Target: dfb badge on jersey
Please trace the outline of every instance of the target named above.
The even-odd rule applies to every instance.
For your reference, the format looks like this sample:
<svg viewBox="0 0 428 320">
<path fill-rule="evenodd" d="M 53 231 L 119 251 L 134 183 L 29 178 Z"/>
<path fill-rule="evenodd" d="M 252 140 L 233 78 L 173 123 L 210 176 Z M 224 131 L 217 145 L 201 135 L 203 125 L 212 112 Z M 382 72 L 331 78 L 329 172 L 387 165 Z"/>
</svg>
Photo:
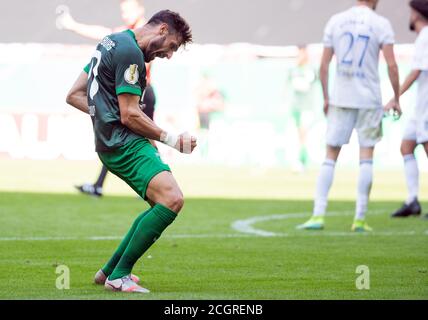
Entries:
<svg viewBox="0 0 428 320">
<path fill-rule="evenodd" d="M 130 84 L 136 84 L 139 78 L 138 67 L 138 65 L 136 64 L 132 64 L 125 70 L 124 77 L 125 81 Z"/>
</svg>

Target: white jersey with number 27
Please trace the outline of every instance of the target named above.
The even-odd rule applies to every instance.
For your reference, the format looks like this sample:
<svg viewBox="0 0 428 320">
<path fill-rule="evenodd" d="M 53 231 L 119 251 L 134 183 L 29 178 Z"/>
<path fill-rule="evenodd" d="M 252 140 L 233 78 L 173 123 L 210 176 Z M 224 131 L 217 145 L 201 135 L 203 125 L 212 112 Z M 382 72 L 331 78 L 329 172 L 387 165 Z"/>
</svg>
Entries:
<svg viewBox="0 0 428 320">
<path fill-rule="evenodd" d="M 369 8 L 365 6 L 355 6 L 350 9 L 335 15 L 329 20 L 325 28 L 324 35 L 324 46 L 333 49 L 337 62 L 335 80 L 330 92 L 330 104 L 342 107 L 365 109 L 378 108 L 382 107 L 382 101 L 378 68 L 380 49 L 385 45 L 394 43 L 394 33 L 390 22 L 385 18 L 379 15 Z"/>
</svg>

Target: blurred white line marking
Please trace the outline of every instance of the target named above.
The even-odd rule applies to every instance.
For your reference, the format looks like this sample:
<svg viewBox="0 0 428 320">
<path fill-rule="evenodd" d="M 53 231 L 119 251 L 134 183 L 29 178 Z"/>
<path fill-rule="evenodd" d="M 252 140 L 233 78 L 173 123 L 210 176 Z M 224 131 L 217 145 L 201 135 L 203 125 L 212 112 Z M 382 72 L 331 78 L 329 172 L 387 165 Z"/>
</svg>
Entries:
<svg viewBox="0 0 428 320">
<path fill-rule="evenodd" d="M 308 213 L 291 213 L 287 214 L 280 214 L 264 216 L 257 216 L 242 220 L 238 220 L 232 223 L 231 228 L 244 234 L 265 237 L 284 237 L 291 235 L 288 233 L 279 233 L 262 230 L 253 226 L 256 223 L 274 220 L 280 220 L 294 218 L 307 218 L 309 217 Z M 408 235 L 413 235 L 418 232 L 412 231 L 395 232 L 393 231 L 383 231 L 366 233 L 346 232 L 311 231 L 302 230 L 295 234 L 293 232 L 292 236 L 359 236 L 363 235 L 372 236 L 385 236 Z M 346 216 L 353 215 L 353 212 L 329 212 L 326 217 L 337 216 Z M 384 214 L 384 211 L 371 211 L 369 215 L 375 215 Z M 428 236 L 428 229 L 424 234 Z"/>
</svg>

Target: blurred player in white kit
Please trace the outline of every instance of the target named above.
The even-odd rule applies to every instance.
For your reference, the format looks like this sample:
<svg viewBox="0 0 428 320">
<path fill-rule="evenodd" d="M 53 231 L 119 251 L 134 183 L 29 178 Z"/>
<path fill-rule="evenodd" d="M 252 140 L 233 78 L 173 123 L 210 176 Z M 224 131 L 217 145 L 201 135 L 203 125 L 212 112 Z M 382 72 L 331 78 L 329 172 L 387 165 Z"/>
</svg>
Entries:
<svg viewBox="0 0 428 320">
<path fill-rule="evenodd" d="M 410 29 L 418 34 L 415 44 L 415 52 L 412 64 L 412 70 L 405 80 L 400 89 L 400 95 L 405 93 L 415 82 L 418 82 L 418 87 L 415 111 L 405 130 L 401 146 L 401 151 L 404 161 L 404 166 L 408 192 L 408 198 L 402 207 L 392 214 L 392 217 L 400 217 L 417 216 L 421 214 L 421 207 L 418 200 L 419 188 L 419 171 L 417 162 L 414 153 L 416 148 L 419 144 L 423 146 L 428 156 L 428 0 L 412 0 L 410 3 L 411 10 L 410 19 Z M 424 216 L 428 219 L 428 213 Z"/>
</svg>

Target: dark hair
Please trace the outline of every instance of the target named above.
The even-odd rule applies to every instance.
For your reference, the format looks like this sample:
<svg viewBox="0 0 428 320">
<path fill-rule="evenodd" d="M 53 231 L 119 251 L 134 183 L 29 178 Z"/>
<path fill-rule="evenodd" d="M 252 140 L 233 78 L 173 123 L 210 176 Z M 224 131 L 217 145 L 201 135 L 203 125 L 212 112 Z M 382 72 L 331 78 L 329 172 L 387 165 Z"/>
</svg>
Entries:
<svg viewBox="0 0 428 320">
<path fill-rule="evenodd" d="M 413 0 L 409 3 L 411 7 L 419 13 L 426 19 L 428 19 L 428 1 L 424 0 Z"/>
<path fill-rule="evenodd" d="M 153 15 L 148 22 L 148 24 L 157 25 L 164 23 L 168 24 L 169 27 L 173 29 L 173 31 L 178 33 L 181 37 L 182 41 L 182 46 L 192 42 L 192 35 L 190 27 L 186 21 L 177 13 L 169 10 L 162 10 Z"/>
</svg>

